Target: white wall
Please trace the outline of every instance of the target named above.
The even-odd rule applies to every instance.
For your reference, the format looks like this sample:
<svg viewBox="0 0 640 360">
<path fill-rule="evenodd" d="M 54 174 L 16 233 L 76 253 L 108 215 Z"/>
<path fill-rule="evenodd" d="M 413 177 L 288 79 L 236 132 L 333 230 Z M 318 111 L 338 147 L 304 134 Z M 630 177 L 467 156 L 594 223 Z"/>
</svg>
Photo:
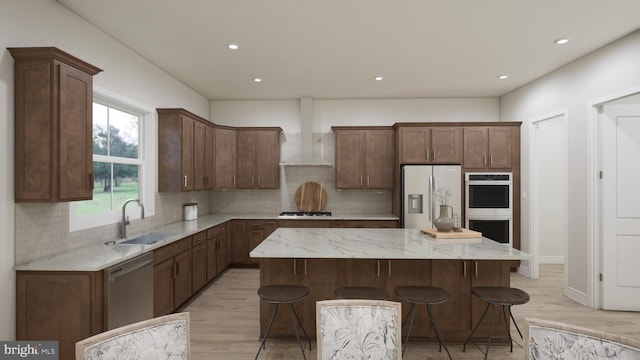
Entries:
<svg viewBox="0 0 640 360">
<path fill-rule="evenodd" d="M 593 194 L 588 193 L 588 178 L 596 175 L 588 173 L 588 151 L 590 144 L 588 134 L 589 104 L 595 100 L 638 87 L 640 83 L 640 30 L 631 34 L 553 72 L 501 98 L 500 110 L 502 119 L 518 119 L 526 121 L 564 108 L 568 109 L 568 119 L 569 147 L 567 160 L 569 177 L 568 204 L 569 208 L 568 221 L 568 251 L 566 255 L 567 279 L 566 293 L 575 300 L 585 304 L 591 304 L 589 299 L 593 291 L 591 284 L 593 274 L 589 273 L 591 255 L 588 240 L 588 206 Z M 522 186 L 525 191 L 529 188 L 530 169 L 528 148 L 529 126 L 523 123 L 522 144 Z M 528 236 L 529 228 L 528 219 L 523 218 L 522 236 Z M 529 200 L 523 200 L 522 205 L 528 209 L 530 204 Z M 523 244 L 528 243 L 528 239 L 523 239 Z"/>
<path fill-rule="evenodd" d="M 563 114 L 552 118 L 539 121 L 535 123 L 536 131 L 535 157 L 536 161 L 534 178 L 536 183 L 536 193 L 531 193 L 531 196 L 537 196 L 537 217 L 538 221 L 537 230 L 539 263 L 564 263 L 564 252 L 566 221 L 566 159 L 566 143 L 565 118 Z"/>
<path fill-rule="evenodd" d="M 458 122 L 481 121 L 499 121 L 499 101 L 495 98 L 417 98 L 413 99 L 314 99 L 313 103 L 314 131 L 324 133 L 331 132 L 331 126 L 390 126 L 397 122 Z M 214 123 L 226 125 L 243 126 L 281 126 L 284 133 L 300 133 L 299 100 L 211 100 L 210 118 Z"/>
<path fill-rule="evenodd" d="M 94 85 L 127 100 L 148 108 L 167 107 L 183 107 L 207 119 L 210 106 L 208 100 L 150 63 L 52 0 L 1 0 L 0 23 L 0 167 L 0 240 L 0 289 L 4 289 L 0 295 L 0 340 L 15 339 L 15 312 L 14 227 L 13 174 L 14 95 L 13 59 L 6 47 L 54 46 L 105 70 L 94 77 Z"/>
</svg>

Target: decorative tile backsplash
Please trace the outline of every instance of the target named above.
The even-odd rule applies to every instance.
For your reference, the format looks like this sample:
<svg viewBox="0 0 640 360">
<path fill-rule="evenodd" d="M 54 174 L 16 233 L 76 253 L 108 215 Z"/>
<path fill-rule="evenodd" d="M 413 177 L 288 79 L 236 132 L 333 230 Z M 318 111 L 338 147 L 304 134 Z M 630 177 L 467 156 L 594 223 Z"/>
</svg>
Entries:
<svg viewBox="0 0 640 360">
<path fill-rule="evenodd" d="M 198 202 L 198 215 L 205 215 L 210 213 L 231 214 L 253 214 L 276 215 L 282 211 L 296 211 L 295 194 L 298 187 L 305 182 L 312 181 L 322 184 L 327 194 L 327 203 L 323 210 L 342 215 L 390 215 L 392 207 L 392 190 L 335 190 L 335 168 L 327 166 L 280 166 L 280 189 L 211 191 L 179 193 L 156 193 L 155 216 L 132 221 L 127 230 L 129 234 L 136 234 L 182 220 L 183 216 L 183 204 L 189 202 Z M 15 264 L 21 264 L 47 257 L 89 245 L 117 239 L 119 234 L 119 224 L 115 224 L 71 232 L 69 230 L 69 203 L 56 203 L 54 204 L 15 204 Z M 335 138 L 332 133 L 313 135 L 313 149 L 325 159 L 333 163 L 335 158 L 334 149 Z M 299 150 L 300 134 L 284 134 L 282 148 L 281 159 L 287 159 Z"/>
</svg>

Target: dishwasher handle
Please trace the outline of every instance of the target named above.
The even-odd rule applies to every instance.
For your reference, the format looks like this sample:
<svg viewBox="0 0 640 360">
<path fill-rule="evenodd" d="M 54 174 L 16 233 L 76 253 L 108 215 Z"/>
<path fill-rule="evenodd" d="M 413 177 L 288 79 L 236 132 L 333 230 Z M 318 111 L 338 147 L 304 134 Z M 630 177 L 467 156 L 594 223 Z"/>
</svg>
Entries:
<svg viewBox="0 0 640 360">
<path fill-rule="evenodd" d="M 153 263 L 153 257 L 147 260 L 143 260 L 141 257 L 140 259 L 135 259 L 126 263 L 109 269 L 108 273 L 109 275 L 109 281 L 112 282 L 116 281 L 117 279 L 130 273 L 146 266 Z"/>
</svg>

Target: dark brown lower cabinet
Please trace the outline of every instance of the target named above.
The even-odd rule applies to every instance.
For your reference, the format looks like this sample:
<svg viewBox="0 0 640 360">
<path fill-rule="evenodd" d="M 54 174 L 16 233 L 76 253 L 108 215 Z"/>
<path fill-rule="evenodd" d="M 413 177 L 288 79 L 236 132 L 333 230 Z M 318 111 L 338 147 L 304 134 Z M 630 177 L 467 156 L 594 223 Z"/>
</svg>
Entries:
<svg viewBox="0 0 640 360">
<path fill-rule="evenodd" d="M 394 292 L 395 286 L 410 285 L 428 285 L 441 287 L 449 291 L 450 297 L 447 302 L 433 306 L 434 315 L 447 342 L 462 343 L 470 333 L 472 327 L 482 314 L 486 304 L 471 296 L 471 286 L 510 286 L 510 262 L 497 260 L 481 260 L 378 259 L 275 259 L 265 258 L 260 260 L 260 286 L 275 284 L 298 284 L 308 286 L 311 290 L 309 296 L 294 306 L 307 332 L 313 337 L 315 333 L 315 302 L 319 300 L 333 299 L 335 289 L 342 286 L 377 286 L 387 289 L 390 301 L 400 301 Z M 412 336 L 413 341 L 436 341 L 427 317 L 426 305 L 418 305 Z M 287 309 L 283 308 L 276 319 L 269 335 L 279 337 L 295 337 Z M 261 337 L 265 333 L 272 309 L 272 305 L 261 301 L 260 308 Z M 478 330 L 477 336 L 482 337 L 488 334 L 488 318 Z M 504 321 L 500 320 L 494 334 L 499 337 L 504 335 Z M 403 319 L 408 313 L 410 305 L 403 303 Z"/>
<path fill-rule="evenodd" d="M 226 224 L 221 224 L 207 230 L 207 281 L 209 281 L 226 269 L 229 264 L 228 248 L 227 244 L 228 242 Z"/>
<path fill-rule="evenodd" d="M 160 316 L 170 313 L 190 298 L 193 292 L 192 281 L 192 237 L 187 237 L 160 248 L 154 251 L 154 316 Z"/>
<path fill-rule="evenodd" d="M 106 329 L 106 314 L 102 311 L 106 303 L 103 284 L 105 280 L 103 270 L 93 272 L 18 272 L 16 279 L 16 340 L 22 340 L 59 341 L 59 360 L 71 360 L 75 358 L 75 342 L 96 334 Z"/>
<path fill-rule="evenodd" d="M 207 234 L 206 230 L 193 235 L 192 244 L 192 287 L 194 292 L 195 292 L 205 286 L 208 280 L 207 277 L 207 254 L 208 256 L 207 247 L 207 243 L 206 238 Z"/>
</svg>

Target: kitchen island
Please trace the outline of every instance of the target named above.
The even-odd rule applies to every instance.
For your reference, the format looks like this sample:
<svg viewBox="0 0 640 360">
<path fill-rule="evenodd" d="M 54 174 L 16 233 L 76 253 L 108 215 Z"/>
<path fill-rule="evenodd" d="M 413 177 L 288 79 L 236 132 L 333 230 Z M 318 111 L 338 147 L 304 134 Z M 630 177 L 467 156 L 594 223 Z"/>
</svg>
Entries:
<svg viewBox="0 0 640 360">
<path fill-rule="evenodd" d="M 457 239 L 436 239 L 415 229 L 397 229 L 279 228 L 251 252 L 249 256 L 260 259 L 260 286 L 275 284 L 299 284 L 311 288 L 309 296 L 295 306 L 306 330 L 311 335 L 315 334 L 315 302 L 319 300 L 332 299 L 336 288 L 343 286 L 373 286 L 385 288 L 389 294 L 389 300 L 400 301 L 394 293 L 395 286 L 408 285 L 428 285 L 442 287 L 451 295 L 446 303 L 434 306 L 434 315 L 447 342 L 462 343 L 484 310 L 486 304 L 472 297 L 470 289 L 474 286 L 510 286 L 510 265 L 513 260 L 525 260 L 530 258 L 529 254 L 485 238 Z M 419 307 L 411 339 L 435 341 L 432 329 L 428 325 L 426 309 Z M 278 312 L 269 336 L 293 337 L 294 333 L 287 312 Z M 262 302 L 260 312 L 261 336 L 263 335 L 272 309 L 269 304 Z M 480 327 L 478 337 L 488 333 L 488 318 L 486 323 Z M 495 336 L 504 336 L 503 326 L 494 331 Z M 403 304 L 403 314 L 407 314 L 409 307 Z"/>
</svg>

